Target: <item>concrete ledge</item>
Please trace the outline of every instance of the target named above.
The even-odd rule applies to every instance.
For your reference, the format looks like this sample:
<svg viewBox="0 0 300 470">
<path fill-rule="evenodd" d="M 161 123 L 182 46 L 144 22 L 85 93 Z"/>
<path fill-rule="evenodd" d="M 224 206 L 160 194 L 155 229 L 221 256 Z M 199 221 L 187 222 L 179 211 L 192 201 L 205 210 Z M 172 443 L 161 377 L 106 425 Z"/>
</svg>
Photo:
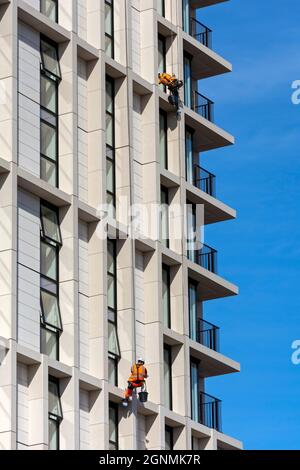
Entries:
<svg viewBox="0 0 300 470">
<path fill-rule="evenodd" d="M 209 300 L 231 296 L 238 295 L 238 287 L 219 276 L 207 270 L 195 263 L 187 259 L 185 260 L 188 270 L 189 276 L 200 283 L 200 297 L 202 301 Z"/>
<path fill-rule="evenodd" d="M 82 38 L 78 36 L 77 37 L 77 46 L 78 56 L 87 61 L 95 60 L 99 60 L 99 51 Z"/>
<path fill-rule="evenodd" d="M 2 174 L 9 173 L 10 171 L 10 162 L 9 162 L 6 160 L 0 157 L 0 174 Z"/>
<path fill-rule="evenodd" d="M 17 171 L 18 179 L 18 186 L 23 189 L 37 196 L 42 199 L 44 199 L 58 207 L 69 206 L 71 205 L 71 196 L 59 189 L 55 187 L 35 176 L 23 169 L 18 167 Z"/>
<path fill-rule="evenodd" d="M 106 74 L 107 74 L 112 78 L 116 79 L 118 78 L 122 78 L 126 77 L 127 73 L 127 68 L 113 59 L 107 56 L 105 56 L 106 68 Z"/>
<path fill-rule="evenodd" d="M 237 362 L 225 356 L 224 355 L 190 339 L 189 338 L 190 355 L 201 361 L 200 372 L 202 377 L 210 377 L 228 374 L 231 373 L 240 372 L 240 364 Z"/>
<path fill-rule="evenodd" d="M 170 249 L 161 244 L 162 262 L 167 265 L 170 266 L 182 265 L 182 256 Z"/>
<path fill-rule="evenodd" d="M 22 0 L 18 0 L 18 18 L 22 21 L 31 26 L 38 31 L 43 34 L 57 43 L 61 43 L 63 42 L 70 41 L 71 37 L 71 33 L 58 24 L 51 20 L 34 8 Z"/>
<path fill-rule="evenodd" d="M 186 425 L 186 421 L 185 417 L 171 410 L 169 410 L 165 408 L 165 423 L 170 426 L 173 427 L 184 426 Z"/>
<path fill-rule="evenodd" d="M 217 445 L 219 450 L 243 450 L 243 443 L 240 441 L 225 434 L 218 432 L 216 432 L 217 441 Z"/>
<path fill-rule="evenodd" d="M 186 187 L 187 199 L 191 202 L 197 204 L 204 204 L 204 221 L 205 225 L 235 219 L 236 217 L 236 211 L 222 202 L 187 182 L 185 183 Z"/>
<path fill-rule="evenodd" d="M 194 152 L 201 152 L 213 149 L 215 149 L 235 144 L 235 140 L 233 136 L 217 126 L 217 125 L 206 119 L 188 107 L 184 106 L 185 121 L 187 125 L 196 131 L 194 135 Z"/>
<path fill-rule="evenodd" d="M 162 185 L 167 188 L 176 188 L 180 187 L 180 177 L 165 169 L 161 168 L 161 173 L 160 180 Z"/>
<path fill-rule="evenodd" d="M 101 380 L 94 377 L 81 371 L 79 371 L 79 384 L 80 388 L 85 390 L 88 391 L 98 391 L 102 390 L 102 382 Z"/>
<path fill-rule="evenodd" d="M 210 6 L 219 4 L 220 3 L 224 3 L 225 1 L 227 2 L 228 0 L 191 0 L 191 4 L 192 8 L 201 8 Z"/>
<path fill-rule="evenodd" d="M 183 50 L 193 57 L 192 64 L 192 77 L 196 80 L 198 80 L 222 74 L 227 73 L 232 71 L 232 65 L 227 61 L 211 49 L 205 46 L 192 36 L 184 32 L 182 33 L 183 39 Z"/>
</svg>

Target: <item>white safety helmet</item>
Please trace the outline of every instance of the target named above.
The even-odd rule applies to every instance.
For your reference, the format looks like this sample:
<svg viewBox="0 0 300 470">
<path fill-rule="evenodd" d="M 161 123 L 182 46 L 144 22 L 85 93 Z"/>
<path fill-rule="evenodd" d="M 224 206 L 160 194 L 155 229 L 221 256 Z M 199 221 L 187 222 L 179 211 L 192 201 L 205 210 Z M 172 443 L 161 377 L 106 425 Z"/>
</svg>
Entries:
<svg viewBox="0 0 300 470">
<path fill-rule="evenodd" d="M 137 362 L 140 363 L 144 364 L 145 362 L 143 358 L 141 357 L 139 357 Z"/>
</svg>

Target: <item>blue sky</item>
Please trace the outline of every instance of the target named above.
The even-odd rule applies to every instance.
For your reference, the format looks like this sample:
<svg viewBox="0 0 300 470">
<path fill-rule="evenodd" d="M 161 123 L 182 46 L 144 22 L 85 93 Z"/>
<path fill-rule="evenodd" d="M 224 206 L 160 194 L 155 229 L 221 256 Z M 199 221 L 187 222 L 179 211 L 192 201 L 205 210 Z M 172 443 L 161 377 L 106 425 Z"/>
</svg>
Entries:
<svg viewBox="0 0 300 470">
<path fill-rule="evenodd" d="M 291 104 L 291 83 L 300 77 L 300 4 L 298 0 L 275 1 L 265 0 L 233 0 L 228 2 L 199 11 L 199 19 L 213 29 L 214 50 L 234 64 L 234 73 L 206 80 L 200 83 L 201 91 L 215 101 L 215 122 L 238 138 L 236 146 L 202 154 L 202 166 L 217 175 L 217 194 L 220 199 L 238 210 L 238 220 L 213 225 L 206 229 L 206 243 L 219 250 L 219 273 L 240 287 L 240 297 L 212 301 L 205 304 L 206 319 L 220 326 L 222 352 L 242 363 L 242 373 L 207 379 L 207 391 L 223 400 L 223 431 L 243 440 L 246 449 L 300 449 L 300 367 L 291 363 L 291 343 L 300 337 L 300 272 L 299 268 L 300 250 L 300 107 Z"/>
</svg>

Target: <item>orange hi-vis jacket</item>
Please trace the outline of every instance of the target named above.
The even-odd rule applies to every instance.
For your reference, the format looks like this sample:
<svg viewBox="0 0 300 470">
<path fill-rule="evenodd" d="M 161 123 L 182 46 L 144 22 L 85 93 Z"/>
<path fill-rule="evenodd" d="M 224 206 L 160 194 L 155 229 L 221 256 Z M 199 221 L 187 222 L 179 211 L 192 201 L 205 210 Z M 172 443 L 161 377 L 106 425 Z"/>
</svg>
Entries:
<svg viewBox="0 0 300 470">
<path fill-rule="evenodd" d="M 147 370 L 144 365 L 142 365 L 134 364 L 131 369 L 131 374 L 128 380 L 128 382 L 144 381 L 148 376 Z"/>
<path fill-rule="evenodd" d="M 159 83 L 164 85 L 166 86 L 170 86 L 172 87 L 177 80 L 177 78 L 173 75 L 171 75 L 166 73 L 163 73 L 159 74 Z"/>
</svg>

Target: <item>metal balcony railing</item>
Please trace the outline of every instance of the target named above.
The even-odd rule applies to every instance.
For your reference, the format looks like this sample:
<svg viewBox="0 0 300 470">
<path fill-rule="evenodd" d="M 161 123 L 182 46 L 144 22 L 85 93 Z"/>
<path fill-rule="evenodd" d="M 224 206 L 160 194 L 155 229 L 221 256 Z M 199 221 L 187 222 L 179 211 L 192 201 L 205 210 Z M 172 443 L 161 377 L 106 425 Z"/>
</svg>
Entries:
<svg viewBox="0 0 300 470">
<path fill-rule="evenodd" d="M 220 350 L 220 341 L 219 336 L 220 328 L 202 319 L 198 319 L 197 321 L 196 338 L 197 342 L 205 346 L 214 351 L 219 352 Z"/>
<path fill-rule="evenodd" d="M 204 169 L 197 164 L 193 164 L 193 183 L 197 188 L 214 197 L 216 197 L 216 176 L 213 174 Z"/>
<path fill-rule="evenodd" d="M 192 36 L 198 41 L 205 46 L 211 49 L 212 49 L 212 30 L 200 22 L 196 19 L 192 17 L 190 19 L 190 35 Z"/>
<path fill-rule="evenodd" d="M 198 422 L 208 427 L 216 430 L 221 432 L 222 428 L 221 423 L 221 400 L 214 397 L 203 392 L 200 392 L 199 396 L 198 409 Z"/>
<path fill-rule="evenodd" d="M 194 91 L 193 98 L 193 110 L 200 115 L 206 119 L 212 122 L 214 121 L 214 102 L 209 99 L 203 95 L 196 91 Z"/>
<path fill-rule="evenodd" d="M 201 249 L 197 250 L 188 250 L 188 257 L 189 259 L 205 269 L 216 274 L 217 272 L 217 251 L 207 245 L 203 244 Z"/>
</svg>

